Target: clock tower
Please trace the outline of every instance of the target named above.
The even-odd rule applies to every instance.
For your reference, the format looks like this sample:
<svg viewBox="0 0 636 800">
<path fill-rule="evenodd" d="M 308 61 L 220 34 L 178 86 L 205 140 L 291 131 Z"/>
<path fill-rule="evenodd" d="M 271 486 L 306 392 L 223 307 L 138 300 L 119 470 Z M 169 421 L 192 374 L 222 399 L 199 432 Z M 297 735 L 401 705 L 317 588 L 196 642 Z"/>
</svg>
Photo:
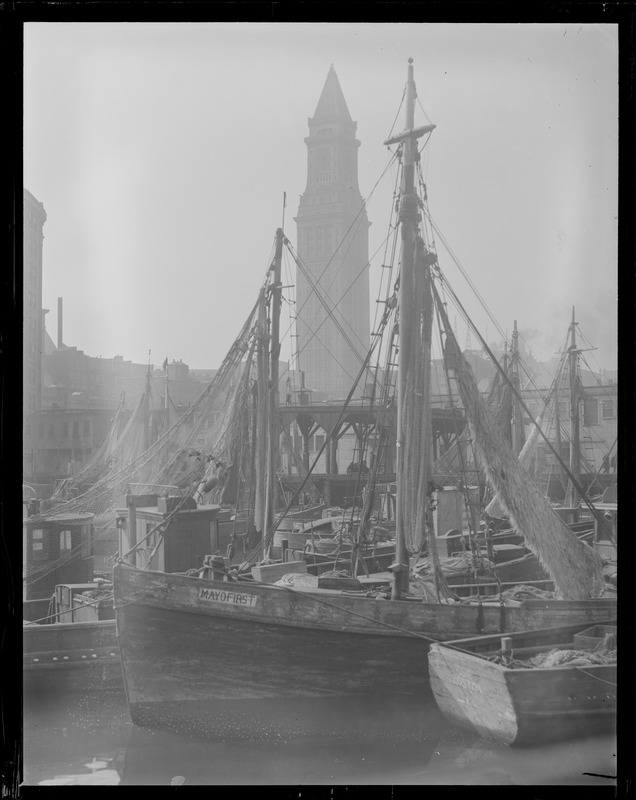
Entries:
<svg viewBox="0 0 636 800">
<path fill-rule="evenodd" d="M 368 218 L 358 186 L 358 141 L 355 136 L 357 125 L 351 118 L 333 64 L 330 69 L 313 117 L 308 119 L 309 135 L 306 139 L 308 161 L 306 189 L 301 196 L 296 218 L 298 249 L 303 268 L 297 268 L 296 299 L 299 368 L 305 372 L 305 387 L 326 393 L 329 399 L 345 399 L 370 346 L 369 281 L 368 268 Z M 365 379 L 361 379 L 356 396 L 363 392 Z"/>
</svg>

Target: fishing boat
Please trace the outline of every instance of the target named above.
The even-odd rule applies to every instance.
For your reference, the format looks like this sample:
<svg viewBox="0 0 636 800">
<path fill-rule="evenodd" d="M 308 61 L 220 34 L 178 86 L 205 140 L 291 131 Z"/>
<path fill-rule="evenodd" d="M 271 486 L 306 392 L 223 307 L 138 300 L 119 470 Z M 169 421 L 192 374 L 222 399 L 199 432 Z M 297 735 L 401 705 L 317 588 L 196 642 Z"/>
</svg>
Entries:
<svg viewBox="0 0 636 800">
<path fill-rule="evenodd" d="M 614 616 L 616 600 L 605 597 L 600 557 L 573 535 L 519 465 L 513 449 L 497 431 L 453 333 L 435 279 L 447 295 L 453 291 L 440 270 L 429 227 L 425 189 L 419 168 L 418 139 L 429 136 L 435 125 L 415 126 L 415 85 L 411 58 L 408 65 L 405 130 L 384 143 L 396 146 L 403 172 L 398 217 L 402 243 L 400 272 L 357 378 L 363 375 L 384 332 L 391 346 L 387 360 L 392 363 L 399 342 L 397 385 L 396 556 L 390 567 L 391 590 L 322 588 L 313 581 L 291 585 L 265 584 L 250 564 L 209 563 L 176 573 L 131 563 L 124 552 L 112 571 L 117 629 L 127 699 L 133 721 L 139 725 L 179 727 L 206 733 L 233 731 L 255 736 L 254 718 L 277 723 L 288 713 L 289 733 L 306 727 L 308 703 L 318 710 L 329 702 L 346 710 L 346 698 L 366 698 L 372 708 L 395 698 L 410 697 L 414 708 L 429 693 L 426 654 L 431 643 L 482 634 L 501 634 L 575 624 L 588 627 Z M 431 411 L 428 387 L 432 320 L 436 314 L 443 328 L 445 360 L 466 411 L 479 459 L 511 520 L 548 571 L 556 589 L 556 598 L 508 603 L 502 595 L 492 603 L 479 596 L 475 602 L 460 602 L 451 595 L 441 573 L 431 535 Z M 276 529 L 303 489 L 302 482 L 284 510 L 274 516 L 275 452 L 279 434 L 276 403 L 278 380 L 277 310 L 280 305 L 280 267 L 283 244 L 288 242 L 281 227 L 276 231 L 274 260 L 253 312 L 232 352 L 235 366 L 256 353 L 256 389 L 243 394 L 263 401 L 249 407 L 254 435 L 244 434 L 243 422 L 225 426 L 234 434 L 222 441 L 252 440 L 256 445 L 254 495 L 265 560 Z M 411 592 L 411 560 L 426 547 L 433 562 L 433 587 L 422 595 Z M 372 484 L 360 512 L 360 531 L 369 520 Z M 212 483 L 233 465 L 218 469 L 218 458 L 203 479 Z M 329 443 L 328 435 L 314 464 Z M 345 404 L 354 396 L 355 381 Z M 243 379 L 233 382 L 235 394 Z M 205 498 L 207 482 L 198 495 Z"/>
<path fill-rule="evenodd" d="M 613 731 L 616 724 L 616 623 L 612 620 L 598 625 L 553 626 L 548 629 L 510 633 L 503 637 L 490 635 L 432 644 L 428 656 L 430 683 L 437 705 L 447 719 L 461 727 L 509 745 L 529 745 L 562 739 L 581 738 Z"/>
<path fill-rule="evenodd" d="M 121 667 L 114 620 L 93 620 L 95 621 L 42 624 L 27 621 L 23 625 L 23 688 L 25 700 L 29 701 L 54 692 L 73 692 L 90 693 L 114 690 L 121 691 L 123 687 Z"/>
<path fill-rule="evenodd" d="M 106 588 L 107 582 L 93 572 L 93 529 L 94 515 L 89 513 L 55 514 L 43 518 L 39 513 L 40 500 L 36 497 L 25 498 L 23 489 L 23 685 L 25 698 L 36 698 L 53 690 L 91 691 L 123 687 L 111 591 Z"/>
</svg>

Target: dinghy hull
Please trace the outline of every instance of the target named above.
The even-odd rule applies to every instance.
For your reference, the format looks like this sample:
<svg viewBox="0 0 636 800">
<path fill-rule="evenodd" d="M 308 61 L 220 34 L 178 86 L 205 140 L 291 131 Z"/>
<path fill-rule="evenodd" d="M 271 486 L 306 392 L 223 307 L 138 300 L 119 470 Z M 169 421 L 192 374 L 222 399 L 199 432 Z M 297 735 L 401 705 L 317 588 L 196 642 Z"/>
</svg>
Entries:
<svg viewBox="0 0 636 800">
<path fill-rule="evenodd" d="M 458 726 L 508 745 L 532 745 L 551 741 L 581 738 L 610 732 L 616 727 L 616 665 L 565 666 L 548 668 L 511 668 L 484 658 L 501 644 L 498 637 L 480 637 L 431 646 L 428 657 L 431 688 L 438 706 L 446 718 Z M 513 649 L 544 644 L 545 648 L 572 647 L 572 635 L 586 628 L 585 624 L 568 629 L 558 628 L 532 633 L 512 634 L 510 638 Z"/>
</svg>

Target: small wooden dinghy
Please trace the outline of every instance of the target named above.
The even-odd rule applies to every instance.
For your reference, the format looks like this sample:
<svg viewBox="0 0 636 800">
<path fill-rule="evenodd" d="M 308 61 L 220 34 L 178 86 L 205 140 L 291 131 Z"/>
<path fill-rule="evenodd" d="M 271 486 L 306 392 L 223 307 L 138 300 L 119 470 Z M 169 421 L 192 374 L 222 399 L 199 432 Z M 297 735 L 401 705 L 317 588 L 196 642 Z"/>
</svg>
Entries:
<svg viewBox="0 0 636 800">
<path fill-rule="evenodd" d="M 591 626 L 585 624 L 506 634 L 505 637 L 490 635 L 433 644 L 428 653 L 430 683 L 438 707 L 450 722 L 507 744 L 524 745 L 560 739 L 579 738 L 610 731 L 615 727 L 616 709 L 616 627 L 614 621 Z"/>
</svg>

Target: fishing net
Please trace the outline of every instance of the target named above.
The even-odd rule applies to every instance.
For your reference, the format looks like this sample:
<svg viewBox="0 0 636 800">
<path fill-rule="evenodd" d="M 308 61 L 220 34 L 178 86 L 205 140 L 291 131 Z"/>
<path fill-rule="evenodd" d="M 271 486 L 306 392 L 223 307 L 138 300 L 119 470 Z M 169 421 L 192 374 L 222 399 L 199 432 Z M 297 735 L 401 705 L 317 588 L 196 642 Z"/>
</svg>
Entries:
<svg viewBox="0 0 636 800">
<path fill-rule="evenodd" d="M 56 505 L 80 494 L 82 485 L 92 484 L 102 476 L 112 463 L 116 463 L 121 457 L 123 453 L 131 452 L 131 460 L 141 454 L 141 450 L 136 451 L 130 447 L 130 443 L 124 443 L 130 431 L 136 428 L 139 408 L 146 399 L 143 395 L 134 413 L 129 415 L 124 396 L 122 396 L 113 419 L 102 441 L 88 462 L 77 475 L 60 482 L 49 500 L 50 505 Z"/>
<path fill-rule="evenodd" d="M 551 668 L 562 666 L 581 666 L 604 665 L 616 664 L 617 659 L 616 650 L 609 651 L 605 653 L 599 653 L 581 650 L 555 648 L 546 653 L 542 653 L 530 659 L 527 665 L 531 665 L 536 667 Z"/>
<path fill-rule="evenodd" d="M 497 493 L 513 524 L 522 535 L 552 579 L 559 598 L 571 600 L 579 600 L 598 596 L 603 587 L 602 561 L 596 552 L 577 538 L 554 512 L 548 501 L 520 465 L 512 449 L 498 429 L 489 410 L 479 392 L 471 369 L 462 354 L 450 325 L 443 304 L 436 292 L 436 303 L 446 331 L 445 358 L 455 375 L 477 453 L 492 488 Z"/>
<path fill-rule="evenodd" d="M 31 524 L 57 515 L 90 512 L 94 514 L 95 539 L 115 528 L 115 511 L 128 491 L 138 494 L 196 494 L 199 504 L 219 503 L 231 477 L 237 485 L 249 475 L 251 467 L 246 451 L 251 435 L 251 409 L 255 342 L 254 325 L 257 306 L 255 304 L 219 369 L 195 403 L 149 446 L 145 447 L 152 433 L 148 414 L 153 397 L 146 391 L 127 423 L 123 425 L 123 410 L 120 406 L 105 440 L 92 460 L 70 486 L 63 487 L 49 500 L 42 503 L 40 516 L 30 519 Z M 88 484 L 88 488 L 77 496 L 60 499 L 70 490 Z"/>
</svg>

